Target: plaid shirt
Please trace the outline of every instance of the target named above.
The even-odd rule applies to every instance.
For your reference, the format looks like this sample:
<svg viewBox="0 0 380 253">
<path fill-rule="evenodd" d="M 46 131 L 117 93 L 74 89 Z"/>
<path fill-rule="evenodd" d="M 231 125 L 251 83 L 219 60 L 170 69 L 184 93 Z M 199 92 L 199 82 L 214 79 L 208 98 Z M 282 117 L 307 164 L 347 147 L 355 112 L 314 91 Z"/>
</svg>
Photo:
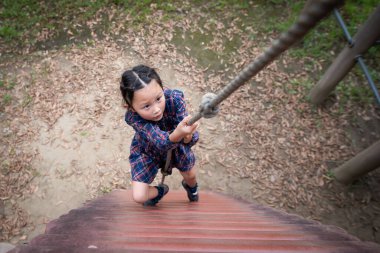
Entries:
<svg viewBox="0 0 380 253">
<path fill-rule="evenodd" d="M 174 148 L 171 163 L 171 167 L 175 167 L 182 171 L 188 171 L 194 166 L 195 158 L 191 148 L 198 140 L 199 136 L 198 132 L 195 132 L 191 141 L 187 144 L 182 142 L 174 143 L 169 140 L 169 135 L 187 115 L 186 106 L 182 91 L 176 90 L 164 89 L 165 100 L 165 108 L 163 117 L 159 122 L 145 120 L 135 112 L 128 110 L 125 116 L 125 120 L 127 124 L 133 127 L 136 132 L 132 141 L 129 160 L 131 164 L 132 180 L 141 182 L 150 183 L 154 180 L 159 168 L 165 163 L 166 156 L 169 149 Z"/>
</svg>

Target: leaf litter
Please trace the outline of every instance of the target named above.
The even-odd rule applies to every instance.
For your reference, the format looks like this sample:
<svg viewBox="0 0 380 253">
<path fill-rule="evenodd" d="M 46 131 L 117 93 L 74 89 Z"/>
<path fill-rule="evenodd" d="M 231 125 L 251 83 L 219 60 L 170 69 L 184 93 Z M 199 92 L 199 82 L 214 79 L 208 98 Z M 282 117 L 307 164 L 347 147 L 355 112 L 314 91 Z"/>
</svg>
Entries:
<svg viewBox="0 0 380 253">
<path fill-rule="evenodd" d="M 208 21 L 201 29 L 202 13 L 173 22 L 167 21 L 158 13 L 150 24 L 141 29 L 125 29 L 119 21 L 126 17 L 115 17 L 111 30 L 120 36 L 116 39 L 106 34 L 102 40 L 94 39 L 92 45 L 81 47 L 73 45 L 59 50 L 49 50 L 33 53 L 26 62 L 16 59 L 7 63 L 2 62 L 0 67 L 9 72 L 6 78 L 14 78 L 20 88 L 13 93 L 25 92 L 33 98 L 29 106 L 24 107 L 15 101 L 8 105 L 1 105 L 2 129 L 1 148 L 2 155 L 0 191 L 2 209 L 1 218 L 1 240 L 25 240 L 24 228 L 30 223 L 27 212 L 18 205 L 18 200 L 39 193 L 39 186 L 32 180 L 48 173 L 32 166 L 41 156 L 38 149 L 29 145 L 39 141 L 41 125 L 48 134 L 40 145 L 79 152 L 87 143 L 95 143 L 96 151 L 103 151 L 102 140 L 110 140 L 115 136 L 99 130 L 107 128 L 120 133 L 119 139 L 130 139 L 133 133 L 121 129 L 126 128 L 123 122 L 118 88 L 119 76 L 124 69 L 138 63 L 148 64 L 158 69 L 171 68 L 177 73 L 180 86 L 193 90 L 195 94 L 185 94 L 189 98 L 196 100 L 198 95 L 207 92 L 216 92 L 229 82 L 241 68 L 264 50 L 237 25 L 238 19 L 227 25 L 221 20 Z M 200 142 L 194 148 L 198 159 L 199 177 L 215 177 L 247 179 L 251 182 L 251 191 L 246 193 L 250 200 L 316 220 L 340 226 L 363 239 L 379 241 L 379 236 L 369 235 L 378 228 L 373 225 L 380 213 L 380 197 L 373 192 L 378 183 L 379 173 L 375 171 L 364 178 L 363 183 L 353 190 L 335 183 L 328 175 L 328 171 L 356 154 L 356 150 L 346 130 L 351 125 L 351 116 L 364 117 L 364 121 L 379 120 L 378 110 L 371 105 L 363 107 L 354 102 L 347 103 L 347 113 L 340 112 L 339 101 L 328 108 L 315 108 L 303 99 L 308 90 L 301 85 L 288 88 L 289 80 L 308 76 L 312 74 L 304 70 L 289 55 L 285 54 L 277 61 L 271 64 L 222 103 L 216 120 L 202 120 Z M 86 167 L 78 160 L 72 160 L 69 168 L 55 170 L 60 179 L 76 178 L 83 181 L 91 198 L 115 188 L 130 188 L 127 144 L 119 143 L 117 147 L 119 153 L 112 153 L 107 160 L 94 159 L 91 167 Z M 172 42 L 177 28 L 184 34 L 195 32 L 212 35 L 213 39 L 204 44 L 204 50 L 210 50 L 218 54 L 221 70 L 199 65 L 191 47 L 184 45 L 184 52 L 180 51 L 181 46 Z M 66 114 L 76 118 L 76 125 L 68 132 L 54 130 Z M 240 37 L 240 41 L 229 59 L 221 58 L 225 51 L 225 38 Z M 288 72 L 279 66 L 279 60 L 287 66 L 294 64 L 297 70 Z M 210 190 L 228 192 L 227 188 L 214 182 Z M 191 111 L 195 113 L 197 105 L 190 105 Z M 63 202 L 57 200 L 55 205 L 60 206 Z M 367 211 L 365 218 L 358 218 Z"/>
</svg>

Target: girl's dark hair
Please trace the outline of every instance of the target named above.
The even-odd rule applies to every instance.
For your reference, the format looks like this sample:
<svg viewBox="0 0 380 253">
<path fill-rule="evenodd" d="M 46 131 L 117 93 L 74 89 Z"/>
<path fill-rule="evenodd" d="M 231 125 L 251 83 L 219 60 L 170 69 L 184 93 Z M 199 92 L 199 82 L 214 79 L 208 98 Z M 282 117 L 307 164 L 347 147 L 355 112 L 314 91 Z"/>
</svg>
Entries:
<svg viewBox="0 0 380 253">
<path fill-rule="evenodd" d="M 149 84 L 153 78 L 163 89 L 162 81 L 157 73 L 154 69 L 144 65 L 139 65 L 134 67 L 130 70 L 125 71 L 122 75 L 120 86 L 121 93 L 124 100 L 130 108 L 132 105 L 132 101 L 135 90 L 136 91 L 143 88 Z"/>
</svg>

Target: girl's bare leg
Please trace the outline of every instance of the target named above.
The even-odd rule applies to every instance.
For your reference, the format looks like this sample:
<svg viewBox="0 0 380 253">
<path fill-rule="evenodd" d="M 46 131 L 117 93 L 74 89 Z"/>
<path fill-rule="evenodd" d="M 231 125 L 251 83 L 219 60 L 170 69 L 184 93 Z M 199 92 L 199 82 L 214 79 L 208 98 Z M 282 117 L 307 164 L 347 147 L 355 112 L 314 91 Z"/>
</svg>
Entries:
<svg viewBox="0 0 380 253">
<path fill-rule="evenodd" d="M 142 182 L 132 181 L 132 186 L 133 198 L 135 202 L 139 203 L 143 203 L 148 200 L 151 199 L 155 198 L 158 194 L 158 191 L 156 187 L 149 186 L 148 184 Z"/>
<path fill-rule="evenodd" d="M 182 175 L 184 179 L 182 182 L 182 186 L 183 186 L 187 193 L 188 198 L 190 202 L 195 202 L 199 201 L 198 186 L 196 179 L 196 173 L 194 168 L 193 168 L 189 171 L 185 172 L 181 172 Z"/>
<path fill-rule="evenodd" d="M 194 167 L 189 171 L 184 172 L 180 171 L 180 172 L 183 177 L 185 181 L 188 186 L 193 187 L 195 186 L 197 182 L 196 179 L 196 170 Z"/>
</svg>

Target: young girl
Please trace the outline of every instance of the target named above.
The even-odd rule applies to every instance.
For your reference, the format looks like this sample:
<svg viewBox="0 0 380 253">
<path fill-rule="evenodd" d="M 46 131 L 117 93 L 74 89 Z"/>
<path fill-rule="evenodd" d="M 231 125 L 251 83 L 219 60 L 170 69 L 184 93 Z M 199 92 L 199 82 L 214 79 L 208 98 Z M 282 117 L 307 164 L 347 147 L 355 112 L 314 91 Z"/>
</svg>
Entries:
<svg viewBox="0 0 380 253">
<path fill-rule="evenodd" d="M 154 187 L 150 186 L 156 175 L 160 167 L 164 165 L 168 150 L 174 148 L 170 165 L 171 168 L 176 167 L 180 172 L 183 177 L 182 184 L 186 191 L 190 201 L 198 201 L 196 174 L 194 169 L 195 157 L 190 148 L 198 141 L 199 135 L 197 131 L 198 124 L 186 125 L 190 118 L 187 114 L 186 107 L 182 91 L 163 88 L 162 82 L 159 76 L 155 70 L 147 66 L 140 65 L 124 72 L 121 79 L 120 88 L 122 95 L 127 107 L 125 118 L 126 123 L 134 128 L 135 135 L 132 141 L 129 158 L 131 166 L 133 199 L 137 202 L 149 206 L 156 205 L 169 190 L 168 185 L 162 184 Z"/>
</svg>

